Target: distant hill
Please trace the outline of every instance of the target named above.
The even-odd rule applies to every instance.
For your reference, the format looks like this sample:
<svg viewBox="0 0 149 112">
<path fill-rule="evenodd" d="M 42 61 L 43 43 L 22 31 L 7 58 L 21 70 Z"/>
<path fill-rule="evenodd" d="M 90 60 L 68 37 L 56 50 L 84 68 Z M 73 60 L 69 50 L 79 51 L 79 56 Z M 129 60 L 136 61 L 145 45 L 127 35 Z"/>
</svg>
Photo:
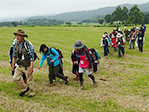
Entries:
<svg viewBox="0 0 149 112">
<path fill-rule="evenodd" d="M 96 16 L 100 17 L 104 17 L 104 15 L 109 14 L 110 14 L 115 10 L 117 6 L 113 6 L 115 7 L 106 7 L 93 10 L 86 11 L 82 11 L 72 12 L 60 14 L 53 16 L 46 16 L 34 17 L 30 17 L 30 19 L 45 18 L 50 19 L 48 18 L 53 19 L 54 19 L 66 21 L 80 21 L 84 19 L 90 19 L 98 17 Z M 141 10 L 141 11 L 145 12 L 149 12 L 149 3 L 144 3 L 146 4 L 139 4 L 138 6 Z M 121 6 L 121 7 L 125 6 L 129 9 L 133 6 L 135 5 L 133 4 L 124 4 L 119 6 Z"/>
</svg>

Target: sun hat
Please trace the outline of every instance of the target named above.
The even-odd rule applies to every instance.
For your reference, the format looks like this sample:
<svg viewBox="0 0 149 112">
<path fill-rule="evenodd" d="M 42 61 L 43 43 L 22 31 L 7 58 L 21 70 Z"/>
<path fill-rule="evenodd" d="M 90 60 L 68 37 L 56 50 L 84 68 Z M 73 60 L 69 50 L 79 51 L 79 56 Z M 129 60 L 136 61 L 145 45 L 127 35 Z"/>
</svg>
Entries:
<svg viewBox="0 0 149 112">
<path fill-rule="evenodd" d="M 23 30 L 19 29 L 17 33 L 12 33 L 16 36 L 17 35 L 23 36 L 28 38 L 28 35 L 26 34 L 25 33 Z"/>
<path fill-rule="evenodd" d="M 84 47 L 84 43 L 79 40 L 78 40 L 74 43 L 73 47 L 76 49 L 80 49 Z"/>
</svg>

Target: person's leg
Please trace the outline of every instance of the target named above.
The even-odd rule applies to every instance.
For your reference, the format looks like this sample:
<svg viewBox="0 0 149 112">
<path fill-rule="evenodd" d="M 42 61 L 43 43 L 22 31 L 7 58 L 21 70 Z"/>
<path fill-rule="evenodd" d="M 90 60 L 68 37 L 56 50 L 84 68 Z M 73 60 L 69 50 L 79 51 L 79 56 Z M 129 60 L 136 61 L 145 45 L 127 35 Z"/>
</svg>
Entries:
<svg viewBox="0 0 149 112">
<path fill-rule="evenodd" d="M 131 40 L 129 40 L 129 49 L 131 49 Z"/>
<path fill-rule="evenodd" d="M 133 50 L 135 47 L 135 40 L 133 40 Z"/>
<path fill-rule="evenodd" d="M 61 75 L 63 74 L 59 74 L 59 65 L 58 65 L 54 67 L 54 75 L 59 78 L 65 80 L 65 84 L 69 83 L 68 82 L 68 77 L 66 76 Z"/>
<path fill-rule="evenodd" d="M 97 86 L 95 79 L 96 78 L 92 75 L 92 71 L 89 72 L 89 69 L 85 69 L 85 71 L 86 75 L 87 75 L 91 78 L 93 82 L 93 86 L 97 87 L 95 86 Z"/>
<path fill-rule="evenodd" d="M 122 49 L 122 54 L 124 55 L 125 54 L 124 47 L 120 48 Z"/>
<path fill-rule="evenodd" d="M 143 52 L 143 43 L 141 43 L 141 47 L 140 48 L 141 52 Z"/>
<path fill-rule="evenodd" d="M 84 69 L 79 67 L 79 72 L 78 70 L 79 74 L 80 85 L 80 89 L 84 88 L 83 87 L 83 77 Z"/>
<path fill-rule="evenodd" d="M 53 65 L 49 65 L 49 72 L 48 76 L 49 74 L 49 79 L 51 85 L 53 83 L 54 73 L 53 68 L 54 70 Z"/>
<path fill-rule="evenodd" d="M 120 48 L 119 46 L 118 49 L 118 56 L 121 57 Z"/>
<path fill-rule="evenodd" d="M 106 50 L 106 46 L 104 46 L 104 56 L 107 56 Z"/>
<path fill-rule="evenodd" d="M 93 63 L 93 68 L 95 74 L 97 71 L 97 63 Z"/>
<path fill-rule="evenodd" d="M 27 88 L 28 86 L 30 91 L 29 92 L 29 96 L 31 97 L 35 95 L 34 90 L 35 86 L 34 88 L 34 77 L 33 72 L 31 75 L 30 72 L 30 67 L 27 67 L 27 70 L 24 71 L 25 75 L 26 73 L 27 79 Z"/>
<path fill-rule="evenodd" d="M 23 92 L 27 90 L 27 86 L 23 81 L 22 79 L 21 81 L 21 78 L 23 74 L 23 67 L 17 67 L 15 70 L 15 72 L 13 76 L 13 80 L 21 90 Z M 25 70 L 25 67 L 24 68 Z"/>
<path fill-rule="evenodd" d="M 22 78 L 23 76 L 23 80 L 25 84 L 27 83 L 27 79 L 25 73 L 23 73 Z"/>
</svg>

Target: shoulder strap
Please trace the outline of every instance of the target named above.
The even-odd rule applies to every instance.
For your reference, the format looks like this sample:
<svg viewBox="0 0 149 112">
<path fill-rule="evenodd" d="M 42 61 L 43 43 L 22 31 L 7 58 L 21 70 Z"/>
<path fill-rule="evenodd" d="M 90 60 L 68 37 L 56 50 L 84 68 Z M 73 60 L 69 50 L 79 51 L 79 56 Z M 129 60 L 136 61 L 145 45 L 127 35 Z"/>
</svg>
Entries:
<svg viewBox="0 0 149 112">
<path fill-rule="evenodd" d="M 56 55 L 52 52 L 51 48 L 52 49 L 51 47 L 50 49 L 50 53 L 54 55 L 54 56 Z M 53 48 L 53 49 L 54 49 L 55 48 Z"/>
</svg>

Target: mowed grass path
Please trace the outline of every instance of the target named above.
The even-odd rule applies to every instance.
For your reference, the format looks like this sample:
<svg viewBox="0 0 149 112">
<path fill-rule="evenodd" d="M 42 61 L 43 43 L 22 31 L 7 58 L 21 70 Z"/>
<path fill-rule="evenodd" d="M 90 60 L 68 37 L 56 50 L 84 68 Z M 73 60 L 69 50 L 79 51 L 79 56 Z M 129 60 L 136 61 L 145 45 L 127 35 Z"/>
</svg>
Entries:
<svg viewBox="0 0 149 112">
<path fill-rule="evenodd" d="M 129 50 L 127 43 L 125 50 L 125 56 L 121 58 L 118 58 L 118 54 L 112 50 L 110 50 L 109 58 L 105 58 L 103 55 L 103 50 L 100 46 L 100 41 L 101 37 L 104 32 L 110 32 L 115 28 L 109 27 L 45 27 L 34 27 L 0 28 L 0 93 L 0 111 L 40 111 L 46 112 L 49 111 L 67 111 L 74 112 L 72 111 L 91 112 L 136 112 L 149 111 L 149 30 L 149 26 L 147 26 L 147 31 L 145 36 L 146 40 L 144 47 L 144 52 L 142 53 L 139 52 L 137 47 L 133 50 Z M 60 82 L 58 78 L 56 82 L 55 81 L 56 86 L 49 87 L 45 85 L 48 84 L 48 68 L 45 62 L 41 70 L 37 69 L 40 61 L 38 60 L 34 63 L 35 67 L 34 71 L 35 81 L 36 96 L 30 99 L 27 94 L 23 97 L 19 97 L 20 90 L 12 80 L 11 71 L 10 65 L 8 59 L 8 51 L 12 43 L 14 37 L 12 33 L 17 31 L 19 28 L 23 29 L 29 36 L 28 40 L 32 42 L 39 57 L 41 57 L 39 50 L 40 45 L 44 43 L 45 44 L 50 47 L 54 47 L 58 48 L 63 51 L 64 59 L 64 71 L 65 75 L 69 76 L 70 81 L 68 85 L 65 85 L 64 82 Z M 94 88 L 92 85 L 92 81 L 84 73 L 84 88 L 81 92 L 79 89 L 79 82 L 72 80 L 75 76 L 71 73 L 72 65 L 70 56 L 73 49 L 72 45 L 73 45 L 76 40 L 82 40 L 85 45 L 90 48 L 94 48 L 98 51 L 101 58 L 100 63 L 99 70 L 98 74 L 94 74 L 99 87 Z M 99 80 L 104 77 L 105 81 Z"/>
</svg>

